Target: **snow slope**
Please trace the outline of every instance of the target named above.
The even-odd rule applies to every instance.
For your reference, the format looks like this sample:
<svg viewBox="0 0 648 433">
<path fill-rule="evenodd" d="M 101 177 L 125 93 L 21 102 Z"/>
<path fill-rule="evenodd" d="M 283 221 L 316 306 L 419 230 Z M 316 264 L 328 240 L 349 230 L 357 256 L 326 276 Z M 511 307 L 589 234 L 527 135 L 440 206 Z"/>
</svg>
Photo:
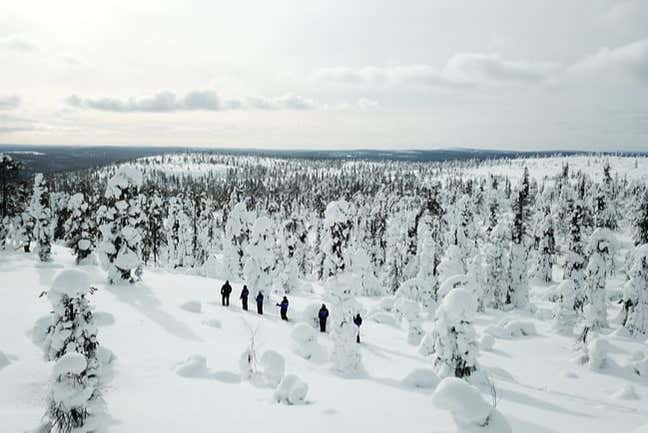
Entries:
<svg viewBox="0 0 648 433">
<path fill-rule="evenodd" d="M 401 384 L 413 370 L 431 368 L 430 360 L 419 355 L 416 347 L 407 344 L 407 324 L 397 327 L 365 320 L 362 329 L 363 342 L 361 349 L 366 375 L 354 379 L 340 378 L 331 369 L 331 363 L 313 363 L 293 352 L 290 335 L 295 322 L 283 323 L 274 307 L 261 317 L 241 310 L 235 300 L 241 287 L 235 283 L 231 308 L 219 306 L 219 289 L 223 281 L 146 269 L 143 282 L 134 286 L 106 286 L 104 272 L 93 266 L 83 266 L 99 290 L 91 297 L 100 318 L 99 342 L 117 355 L 113 376 L 104 392 L 111 420 L 109 432 L 199 433 L 260 431 L 290 433 L 369 432 L 457 432 L 450 413 L 433 407 L 432 390 Z M 543 321 L 524 313 L 490 311 L 477 317 L 476 325 L 480 336 L 485 328 L 497 325 L 502 318 L 526 320 L 534 324 L 538 335 L 496 339 L 493 350 L 480 352 L 479 361 L 495 382 L 500 398 L 498 407 L 517 433 L 629 432 L 648 423 L 648 380 L 632 374 L 626 367 L 636 351 L 648 352 L 645 342 L 610 336 L 612 364 L 598 372 L 572 361 L 579 354 L 574 351 L 574 339 L 553 334 L 550 321 Z M 25 432 L 37 426 L 44 411 L 48 379 L 52 370 L 32 338 L 35 321 L 48 313 L 48 302 L 38 294 L 49 288 L 58 270 L 75 267 L 69 251 L 56 245 L 52 264 L 40 264 L 36 255 L 0 251 L 0 349 L 11 362 L 0 369 L 0 433 Z M 286 357 L 286 374 L 295 374 L 309 385 L 306 405 L 290 406 L 273 402 L 273 390 L 240 380 L 238 362 L 249 341 L 249 327 L 257 330 L 258 357 L 271 348 Z M 306 297 L 291 296 L 290 318 L 296 318 L 310 303 L 319 302 L 318 294 Z M 613 396 L 631 382 L 639 399 L 624 399 Z M 535 287 L 532 298 L 540 308 L 550 308 L 542 299 L 546 288 Z M 318 341 L 331 351 L 330 335 L 318 334 Z M 379 304 L 377 299 L 361 299 L 367 311 Z M 193 308 L 186 308 L 188 302 L 199 302 L 201 309 Z M 179 365 L 186 367 L 182 376 L 175 372 Z M 429 329 L 432 322 L 424 321 L 424 328 Z"/>
</svg>

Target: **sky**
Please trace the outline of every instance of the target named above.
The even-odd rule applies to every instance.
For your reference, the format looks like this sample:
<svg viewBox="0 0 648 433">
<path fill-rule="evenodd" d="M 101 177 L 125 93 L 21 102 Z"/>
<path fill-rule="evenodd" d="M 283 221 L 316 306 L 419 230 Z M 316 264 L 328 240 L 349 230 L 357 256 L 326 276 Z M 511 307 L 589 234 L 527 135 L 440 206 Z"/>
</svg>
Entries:
<svg viewBox="0 0 648 433">
<path fill-rule="evenodd" d="M 154 145 L 299 149 L 424 149 L 462 147 L 519 150 L 648 150 L 648 0 L 288 0 L 263 1 L 175 0 L 64 0 L 1 0 L 0 5 L 0 144 Z"/>
</svg>

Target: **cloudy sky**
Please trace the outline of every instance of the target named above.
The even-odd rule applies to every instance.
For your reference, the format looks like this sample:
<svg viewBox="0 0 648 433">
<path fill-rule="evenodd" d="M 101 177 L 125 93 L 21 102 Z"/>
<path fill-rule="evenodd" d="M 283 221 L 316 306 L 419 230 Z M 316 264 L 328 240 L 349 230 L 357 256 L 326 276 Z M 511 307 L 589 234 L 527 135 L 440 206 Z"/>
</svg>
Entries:
<svg viewBox="0 0 648 433">
<path fill-rule="evenodd" d="M 615 150 L 648 150 L 648 1 L 642 0 L 282 0 L 269 1 L 165 0 L 64 0 L 4 0 L 0 2 L 0 143 L 51 144 L 121 144 L 296 148 L 416 148 L 469 147 L 539 150 L 564 149 Z"/>
</svg>

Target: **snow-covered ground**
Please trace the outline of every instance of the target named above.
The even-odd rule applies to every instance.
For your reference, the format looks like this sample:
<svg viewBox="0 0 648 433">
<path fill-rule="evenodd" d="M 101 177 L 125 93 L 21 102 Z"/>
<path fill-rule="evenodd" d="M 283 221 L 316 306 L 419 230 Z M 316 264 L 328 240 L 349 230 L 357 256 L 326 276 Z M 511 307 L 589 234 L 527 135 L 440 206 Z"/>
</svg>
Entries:
<svg viewBox="0 0 648 433">
<path fill-rule="evenodd" d="M 112 377 L 106 384 L 105 397 L 111 420 L 110 433 L 247 432 L 259 431 L 288 433 L 373 432 L 457 432 L 450 413 L 434 407 L 431 388 L 417 388 L 402 380 L 416 369 L 431 369 L 430 360 L 418 354 L 416 347 L 407 344 L 407 325 L 395 326 L 372 322 L 366 313 L 363 325 L 361 351 L 366 373 L 359 378 L 343 378 L 334 373 L 329 362 L 318 363 L 304 359 L 293 351 L 290 333 L 307 305 L 320 302 L 319 287 L 310 296 L 291 296 L 290 323 L 279 320 L 277 308 L 269 308 L 264 316 L 242 311 L 237 300 L 240 286 L 235 284 L 230 308 L 220 306 L 220 280 L 146 269 L 143 281 L 132 286 L 108 286 L 104 272 L 95 266 L 82 266 L 99 289 L 91 298 L 96 308 L 100 343 L 116 355 Z M 478 359 L 495 384 L 500 399 L 498 407 L 516 433 L 626 433 L 648 423 L 648 379 L 630 372 L 630 364 L 648 351 L 646 343 L 619 335 L 607 335 L 610 346 L 609 362 L 598 372 L 576 362 L 575 337 L 559 336 L 551 328 L 550 315 L 544 314 L 551 305 L 543 296 L 551 287 L 532 287 L 532 300 L 539 308 L 540 314 L 489 311 L 477 317 L 476 326 L 480 336 L 491 326 L 490 332 L 502 336 L 501 320 L 523 320 L 534 326 L 538 334 L 495 339 L 493 350 L 481 350 Z M 47 387 L 53 364 L 45 362 L 41 348 L 35 342 L 34 324 L 51 310 L 46 298 L 38 295 L 49 288 L 55 275 L 63 269 L 76 267 L 69 251 L 61 246 L 53 247 L 54 262 L 41 265 L 36 255 L 0 251 L 0 433 L 26 432 L 37 426 L 45 410 Z M 295 374 L 310 386 L 305 404 L 291 406 L 273 402 L 274 390 L 240 380 L 239 357 L 249 344 L 250 329 L 256 329 L 257 354 L 274 349 L 286 358 L 286 374 Z M 378 299 L 360 299 L 368 313 L 378 305 Z M 318 334 L 318 340 L 330 352 L 332 344 L 330 335 Z M 610 309 L 611 323 L 618 311 Z M 424 329 L 430 329 L 431 321 L 424 321 Z"/>
</svg>

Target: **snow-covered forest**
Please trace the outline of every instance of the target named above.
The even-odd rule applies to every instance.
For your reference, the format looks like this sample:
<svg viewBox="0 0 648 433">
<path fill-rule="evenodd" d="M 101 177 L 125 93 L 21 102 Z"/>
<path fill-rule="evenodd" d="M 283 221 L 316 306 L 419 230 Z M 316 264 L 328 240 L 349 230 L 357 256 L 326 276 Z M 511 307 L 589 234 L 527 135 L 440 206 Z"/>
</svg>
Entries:
<svg viewBox="0 0 648 433">
<path fill-rule="evenodd" d="M 0 154 L 0 432 L 248 432 L 252 431 L 315 432 L 516 432 L 547 433 L 648 431 L 648 158 L 604 155 L 415 163 L 257 157 L 190 152 L 145 158 L 93 169 L 20 180 L 21 162 Z M 250 294 L 250 310 L 241 309 L 240 293 L 245 285 Z M 232 286 L 231 305 L 221 305 L 224 286 Z M 279 305 L 286 296 L 287 321 L 279 319 Z M 321 328 L 321 305 L 327 305 L 326 329 Z"/>
</svg>

